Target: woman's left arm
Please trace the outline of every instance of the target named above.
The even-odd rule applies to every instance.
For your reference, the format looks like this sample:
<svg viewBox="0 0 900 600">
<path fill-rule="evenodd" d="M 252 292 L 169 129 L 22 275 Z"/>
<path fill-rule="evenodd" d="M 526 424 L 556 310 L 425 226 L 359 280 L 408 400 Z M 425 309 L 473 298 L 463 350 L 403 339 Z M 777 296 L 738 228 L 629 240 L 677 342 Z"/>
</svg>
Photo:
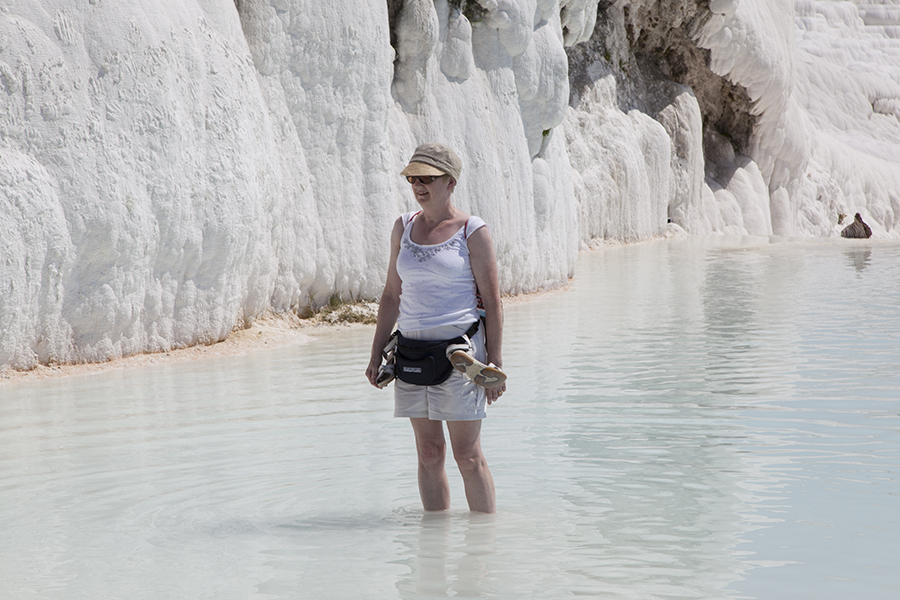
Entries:
<svg viewBox="0 0 900 600">
<path fill-rule="evenodd" d="M 471 234 L 468 239 L 470 262 L 485 311 L 485 333 L 487 356 L 487 362 L 502 369 L 502 344 L 503 310 L 499 287 L 498 270 L 495 251 L 488 227 L 484 225 Z M 488 404 L 495 402 L 506 388 L 505 382 L 500 388 L 486 389 Z"/>
</svg>

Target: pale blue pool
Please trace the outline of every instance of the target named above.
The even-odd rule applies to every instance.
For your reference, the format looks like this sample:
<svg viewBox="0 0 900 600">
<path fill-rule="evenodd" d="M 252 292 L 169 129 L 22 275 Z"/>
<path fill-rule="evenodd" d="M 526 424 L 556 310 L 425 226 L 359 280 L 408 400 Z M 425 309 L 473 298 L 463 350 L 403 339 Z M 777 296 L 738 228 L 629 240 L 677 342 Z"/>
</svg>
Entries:
<svg viewBox="0 0 900 600">
<path fill-rule="evenodd" d="M 492 517 L 467 513 L 459 479 L 450 463 L 454 507 L 449 515 L 422 515 L 415 480 L 415 455 L 409 423 L 391 418 L 391 394 L 370 387 L 363 376 L 372 329 L 358 326 L 321 331 L 310 344 L 255 354 L 0 386 L 0 577 L 3 599 L 380 598 L 709 598 L 895 600 L 900 591 L 900 243 L 838 240 L 790 241 L 688 239 L 618 247 L 582 254 L 571 289 L 507 302 L 504 354 L 511 387 L 484 424 L 484 445 L 496 481 L 499 513 Z"/>
</svg>

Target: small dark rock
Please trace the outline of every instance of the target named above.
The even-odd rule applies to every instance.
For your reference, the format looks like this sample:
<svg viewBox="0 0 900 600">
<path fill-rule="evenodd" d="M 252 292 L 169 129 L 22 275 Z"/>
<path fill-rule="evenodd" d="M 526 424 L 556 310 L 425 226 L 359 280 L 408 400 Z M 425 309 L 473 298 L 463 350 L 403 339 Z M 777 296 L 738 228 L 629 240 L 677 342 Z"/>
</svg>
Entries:
<svg viewBox="0 0 900 600">
<path fill-rule="evenodd" d="M 870 238 L 872 234 L 871 228 L 867 224 L 863 222 L 859 213 L 856 213 L 853 223 L 852 223 L 841 231 L 841 236 L 845 238 Z"/>
</svg>

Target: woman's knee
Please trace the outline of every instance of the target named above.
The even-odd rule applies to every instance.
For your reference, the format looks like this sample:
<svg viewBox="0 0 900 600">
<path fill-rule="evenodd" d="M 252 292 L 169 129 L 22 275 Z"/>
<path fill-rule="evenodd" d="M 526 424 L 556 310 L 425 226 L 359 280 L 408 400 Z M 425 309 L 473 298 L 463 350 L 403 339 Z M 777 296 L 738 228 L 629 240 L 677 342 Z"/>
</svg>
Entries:
<svg viewBox="0 0 900 600">
<path fill-rule="evenodd" d="M 417 449 L 419 462 L 427 469 L 442 468 L 444 464 L 446 455 L 446 444 L 442 441 L 427 441 L 419 443 Z"/>
<path fill-rule="evenodd" d="M 481 450 L 473 450 L 466 452 L 458 452 L 454 454 L 454 458 L 457 464 L 459 471 L 463 474 L 475 474 L 486 468 L 486 460 Z"/>
</svg>

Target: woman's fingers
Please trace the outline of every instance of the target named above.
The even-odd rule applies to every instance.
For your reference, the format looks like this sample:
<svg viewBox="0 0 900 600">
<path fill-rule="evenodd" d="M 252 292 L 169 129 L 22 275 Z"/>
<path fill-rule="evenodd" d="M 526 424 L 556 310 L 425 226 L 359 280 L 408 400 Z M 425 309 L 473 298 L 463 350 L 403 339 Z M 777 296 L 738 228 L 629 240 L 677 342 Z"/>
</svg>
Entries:
<svg viewBox="0 0 900 600">
<path fill-rule="evenodd" d="M 501 387 L 489 389 L 486 389 L 486 393 L 487 401 L 489 405 L 499 400 L 502 395 L 506 390 L 506 384 L 504 383 Z"/>
</svg>

